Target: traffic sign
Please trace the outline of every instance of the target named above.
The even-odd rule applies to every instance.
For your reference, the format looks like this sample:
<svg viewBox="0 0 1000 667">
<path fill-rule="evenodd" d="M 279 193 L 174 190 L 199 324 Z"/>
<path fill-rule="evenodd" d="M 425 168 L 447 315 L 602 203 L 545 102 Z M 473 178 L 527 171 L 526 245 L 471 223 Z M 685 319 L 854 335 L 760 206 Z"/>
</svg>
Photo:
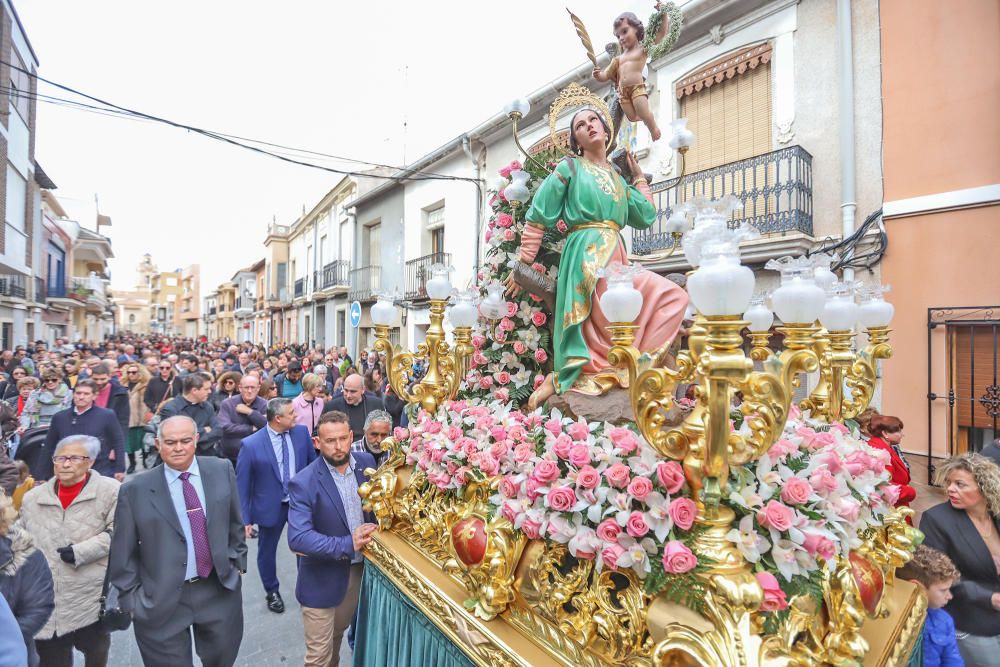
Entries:
<svg viewBox="0 0 1000 667">
<path fill-rule="evenodd" d="M 355 328 L 359 326 L 361 319 L 361 307 L 359 301 L 353 301 L 350 306 L 350 318 L 351 326 Z"/>
</svg>

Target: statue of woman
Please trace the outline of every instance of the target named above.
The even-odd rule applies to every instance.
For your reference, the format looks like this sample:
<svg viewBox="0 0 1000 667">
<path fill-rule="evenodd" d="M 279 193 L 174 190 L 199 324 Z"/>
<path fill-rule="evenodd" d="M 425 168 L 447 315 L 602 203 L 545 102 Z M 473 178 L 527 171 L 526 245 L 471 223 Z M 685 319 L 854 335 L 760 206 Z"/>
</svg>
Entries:
<svg viewBox="0 0 1000 667">
<path fill-rule="evenodd" d="M 606 149 L 612 137 L 604 117 L 588 107 L 573 115 L 570 125 L 570 147 L 575 156 L 562 160 L 537 190 L 528 211 L 519 254 L 521 262 L 531 265 L 537 254 L 545 231 L 563 220 L 568 227 L 568 236 L 560 259 L 553 324 L 554 370 L 529 399 L 528 408 L 534 410 L 554 394 L 572 390 L 600 396 L 619 383 L 617 374 L 609 367 L 607 356 L 611 346 L 608 322 L 600 307 L 599 298 L 606 289 L 606 282 L 597 272 L 612 262 L 629 263 L 619 232 L 625 224 L 641 230 L 649 227 L 657 218 L 651 191 L 634 156 L 628 153 L 627 162 L 635 183 L 629 187 L 607 160 Z M 644 352 L 658 352 L 670 344 L 679 331 L 688 302 L 687 291 L 662 276 L 646 271 L 636 276 L 635 285 L 643 295 L 643 309 L 637 320 L 636 348 Z M 509 292 L 516 295 L 521 289 L 510 275 L 506 283 Z"/>
</svg>

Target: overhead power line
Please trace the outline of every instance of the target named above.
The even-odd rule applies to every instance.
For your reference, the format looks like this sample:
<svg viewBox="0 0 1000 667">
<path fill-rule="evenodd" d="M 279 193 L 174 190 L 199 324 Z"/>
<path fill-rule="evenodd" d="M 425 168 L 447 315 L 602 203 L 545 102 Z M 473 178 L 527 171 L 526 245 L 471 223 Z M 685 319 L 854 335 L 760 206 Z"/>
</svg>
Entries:
<svg viewBox="0 0 1000 667">
<path fill-rule="evenodd" d="M 400 182 L 407 181 L 434 180 L 470 182 L 482 189 L 482 182 L 474 178 L 442 174 L 344 157 L 240 136 L 201 128 L 122 106 L 83 92 L 66 85 L 47 79 L 19 66 L 0 59 L 0 62 L 41 82 L 103 106 L 97 106 L 76 100 L 18 90 L 0 86 L 4 92 L 59 106 L 121 118 L 159 123 L 198 134 L 209 138 L 289 163 L 346 176 L 373 178 Z M 399 174 L 383 175 L 348 169 L 341 169 L 311 162 L 299 158 L 300 153 L 333 160 L 368 165 L 396 170 Z M 283 150 L 278 152 L 261 146 Z"/>
</svg>

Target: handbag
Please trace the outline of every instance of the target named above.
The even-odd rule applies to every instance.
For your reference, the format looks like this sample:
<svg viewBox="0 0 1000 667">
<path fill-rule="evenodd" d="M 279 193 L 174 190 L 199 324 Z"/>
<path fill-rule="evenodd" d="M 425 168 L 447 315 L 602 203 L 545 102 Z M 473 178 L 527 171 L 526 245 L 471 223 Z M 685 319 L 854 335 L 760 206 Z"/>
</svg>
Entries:
<svg viewBox="0 0 1000 667">
<path fill-rule="evenodd" d="M 111 568 L 106 568 L 100 601 L 99 619 L 103 630 L 109 634 L 114 631 L 127 630 L 131 624 L 132 618 L 131 612 L 121 609 L 119 602 L 119 594 L 118 589 L 110 585 L 109 572 Z"/>
</svg>

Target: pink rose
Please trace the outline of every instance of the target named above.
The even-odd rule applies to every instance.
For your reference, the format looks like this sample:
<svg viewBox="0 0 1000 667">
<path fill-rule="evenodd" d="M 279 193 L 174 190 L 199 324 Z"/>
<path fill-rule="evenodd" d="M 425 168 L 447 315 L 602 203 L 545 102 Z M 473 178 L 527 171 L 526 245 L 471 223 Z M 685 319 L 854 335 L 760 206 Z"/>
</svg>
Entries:
<svg viewBox="0 0 1000 667">
<path fill-rule="evenodd" d="M 899 500 L 901 487 L 899 485 L 889 484 L 882 488 L 882 496 L 885 502 L 894 507 Z"/>
<path fill-rule="evenodd" d="M 673 494 L 679 491 L 685 483 L 685 478 L 683 470 L 680 464 L 675 461 L 668 461 L 659 463 L 656 470 L 658 479 L 662 486 L 667 490 L 669 494 Z"/>
<path fill-rule="evenodd" d="M 597 487 L 600 482 L 600 474 L 591 466 L 588 465 L 581 468 L 577 474 L 576 483 L 581 487 L 587 489 L 592 489 Z"/>
<path fill-rule="evenodd" d="M 526 463 L 534 454 L 534 448 L 528 443 L 523 443 L 514 449 L 513 456 L 516 463 Z"/>
<path fill-rule="evenodd" d="M 502 403 L 505 403 L 509 401 L 509 390 L 506 388 L 501 388 L 496 391 L 494 395 L 495 398 Z"/>
<path fill-rule="evenodd" d="M 513 317 L 518 311 L 518 306 L 515 302 L 507 301 L 506 304 L 507 313 L 507 317 Z"/>
<path fill-rule="evenodd" d="M 516 513 L 512 506 L 508 503 L 504 503 L 501 509 L 502 516 L 512 523 L 516 520 Z"/>
<path fill-rule="evenodd" d="M 515 232 L 511 229 L 505 229 L 503 235 L 505 241 L 513 241 L 515 238 Z"/>
<path fill-rule="evenodd" d="M 499 461 L 491 455 L 483 453 L 485 454 L 480 454 L 479 465 L 480 470 L 486 475 L 491 477 L 499 473 Z"/>
<path fill-rule="evenodd" d="M 499 175 L 504 178 L 509 178 L 512 170 L 510 166 L 505 166 L 498 171 Z M 502 189 L 500 192 L 502 193 Z"/>
<path fill-rule="evenodd" d="M 531 474 L 531 477 L 543 484 L 549 483 L 559 478 L 560 474 L 560 470 L 558 464 L 554 461 L 545 459 L 538 462 Z"/>
<path fill-rule="evenodd" d="M 668 507 L 668 514 L 676 526 L 682 530 L 690 530 L 697 516 L 697 505 L 690 499 L 686 497 L 680 497 L 673 499 Z"/>
<path fill-rule="evenodd" d="M 545 421 L 543 428 L 554 436 L 559 436 L 562 432 L 562 424 L 560 420 L 553 418 Z"/>
<path fill-rule="evenodd" d="M 500 371 L 496 377 L 497 382 L 503 385 L 509 384 L 511 380 L 510 375 L 508 371 Z"/>
<path fill-rule="evenodd" d="M 783 532 L 789 529 L 792 525 L 794 517 L 793 511 L 788 507 L 780 502 L 775 500 L 770 500 L 758 514 L 758 520 L 761 525 Z"/>
<path fill-rule="evenodd" d="M 601 552 L 601 556 L 604 566 L 616 571 L 618 558 L 624 553 L 624 549 L 616 543 L 612 543 L 605 546 Z"/>
<path fill-rule="evenodd" d="M 528 538 L 533 540 L 538 539 L 541 535 L 541 523 L 528 518 L 526 518 L 521 525 L 521 529 Z"/>
<path fill-rule="evenodd" d="M 570 463 L 578 468 L 586 465 L 590 463 L 590 448 L 584 444 L 576 444 L 571 447 L 568 458 Z"/>
<path fill-rule="evenodd" d="M 520 486 L 515 482 L 511 476 L 505 476 L 500 482 L 499 487 L 499 491 L 501 495 L 507 498 L 512 498 L 516 497 Z"/>
<path fill-rule="evenodd" d="M 616 542 L 621 531 L 621 529 L 613 518 L 608 518 L 603 521 L 597 526 L 596 531 L 597 536 L 603 541 L 612 543 Z"/>
<path fill-rule="evenodd" d="M 525 482 L 525 494 L 529 501 L 533 503 L 539 497 L 539 489 L 544 485 L 536 479 L 530 478 Z"/>
<path fill-rule="evenodd" d="M 758 572 L 755 576 L 763 591 L 764 598 L 759 611 L 769 612 L 785 610 L 788 605 L 785 594 L 774 575 L 768 572 Z"/>
<path fill-rule="evenodd" d="M 532 322 L 537 326 L 542 326 L 547 322 L 547 317 L 543 311 L 538 311 L 533 313 L 531 317 Z"/>
<path fill-rule="evenodd" d="M 502 318 L 498 326 L 501 329 L 505 331 L 513 331 L 515 328 L 515 324 L 511 319 L 507 318 Z"/>
<path fill-rule="evenodd" d="M 852 498 L 840 498 L 836 506 L 835 510 L 838 516 L 850 523 L 854 523 L 858 521 L 860 509 L 860 503 Z"/>
<path fill-rule="evenodd" d="M 616 488 L 621 489 L 626 488 L 630 481 L 630 471 L 628 467 L 620 463 L 616 463 L 605 470 L 604 475 L 610 485 Z"/>
<path fill-rule="evenodd" d="M 520 170 L 524 167 L 523 166 L 521 162 L 517 160 L 514 160 L 510 163 L 509 168 L 511 171 Z"/>
<path fill-rule="evenodd" d="M 567 432 L 572 439 L 576 441 L 585 441 L 588 437 L 590 432 L 587 424 L 579 422 L 573 422 L 566 428 Z"/>
<path fill-rule="evenodd" d="M 485 336 L 478 334 L 473 336 L 471 341 L 475 349 L 480 349 L 485 344 L 486 340 Z"/>
<path fill-rule="evenodd" d="M 474 365 L 479 366 L 486 365 L 489 363 L 487 358 L 481 351 L 477 351 L 473 353 L 472 360 Z"/>
<path fill-rule="evenodd" d="M 786 480 L 780 494 L 782 501 L 790 505 L 801 504 L 806 503 L 813 491 L 812 487 L 808 481 L 799 477 L 793 476 Z"/>
<path fill-rule="evenodd" d="M 850 435 L 850 429 L 842 423 L 838 422 L 833 422 L 829 425 L 832 431 L 836 431 L 844 435 Z"/>
<path fill-rule="evenodd" d="M 809 478 L 810 484 L 817 493 L 829 493 L 837 489 L 838 485 L 837 480 L 831 472 L 825 468 L 819 468 L 812 473 Z"/>
<path fill-rule="evenodd" d="M 652 482 L 647 477 L 636 477 L 628 484 L 628 493 L 637 500 L 644 501 L 648 494 L 652 492 L 653 488 Z"/>
<path fill-rule="evenodd" d="M 638 446 L 638 441 L 634 434 L 630 429 L 622 427 L 617 427 L 609 430 L 608 435 L 613 445 L 625 453 L 630 453 L 636 450 Z"/>
<path fill-rule="evenodd" d="M 488 244 L 493 237 L 493 233 L 492 229 L 488 229 L 485 233 L 485 240 Z"/>
<path fill-rule="evenodd" d="M 567 512 L 576 504 L 577 500 L 576 493 L 572 488 L 565 486 L 558 486 L 551 489 L 547 495 L 547 503 L 549 507 L 555 511 L 562 512 Z"/>
<path fill-rule="evenodd" d="M 637 539 L 643 537 L 648 533 L 649 529 L 648 525 L 642 512 L 637 511 L 633 511 L 628 518 L 626 524 L 626 530 L 629 535 Z"/>
<path fill-rule="evenodd" d="M 534 379 L 533 384 L 533 390 L 537 390 L 545 381 L 545 377 L 541 374 L 537 374 Z"/>
<path fill-rule="evenodd" d="M 403 441 L 408 439 L 410 435 L 408 429 L 400 427 L 396 427 L 393 431 L 393 437 L 398 441 Z"/>
<path fill-rule="evenodd" d="M 672 574 L 680 574 L 685 573 L 693 569 L 697 566 L 697 558 L 686 545 L 679 541 L 676 540 L 668 542 L 665 546 L 664 553 L 662 560 L 662 564 L 665 571 Z"/>
<path fill-rule="evenodd" d="M 513 217 L 509 214 L 505 213 L 501 213 L 496 220 L 496 225 L 503 228 L 508 228 L 512 226 L 513 222 Z"/>
<path fill-rule="evenodd" d="M 567 435 L 563 433 L 560 433 L 553 444 L 553 452 L 561 459 L 568 459 L 573 445 L 572 439 Z"/>
<path fill-rule="evenodd" d="M 493 378 L 489 376 L 482 376 L 479 381 L 479 385 L 481 389 L 488 389 L 492 386 L 493 382 Z"/>
<path fill-rule="evenodd" d="M 568 226 L 564 221 L 560 219 L 556 224 L 556 229 L 562 233 L 566 233 L 568 230 Z"/>
<path fill-rule="evenodd" d="M 540 363 L 544 363 L 549 358 L 545 350 L 541 348 L 537 348 L 534 353 L 534 358 L 536 362 Z"/>
<path fill-rule="evenodd" d="M 828 538 L 820 534 L 808 531 L 804 531 L 804 540 L 802 546 L 812 556 L 819 556 L 826 560 L 830 560 L 835 556 L 836 550 L 836 545 Z"/>
<path fill-rule="evenodd" d="M 425 427 L 425 431 L 427 434 L 434 435 L 438 434 L 442 431 L 443 427 L 442 422 L 428 422 Z"/>
<path fill-rule="evenodd" d="M 517 341 L 513 343 L 513 350 L 515 354 L 522 355 L 527 351 L 527 346 L 521 341 Z"/>
</svg>

